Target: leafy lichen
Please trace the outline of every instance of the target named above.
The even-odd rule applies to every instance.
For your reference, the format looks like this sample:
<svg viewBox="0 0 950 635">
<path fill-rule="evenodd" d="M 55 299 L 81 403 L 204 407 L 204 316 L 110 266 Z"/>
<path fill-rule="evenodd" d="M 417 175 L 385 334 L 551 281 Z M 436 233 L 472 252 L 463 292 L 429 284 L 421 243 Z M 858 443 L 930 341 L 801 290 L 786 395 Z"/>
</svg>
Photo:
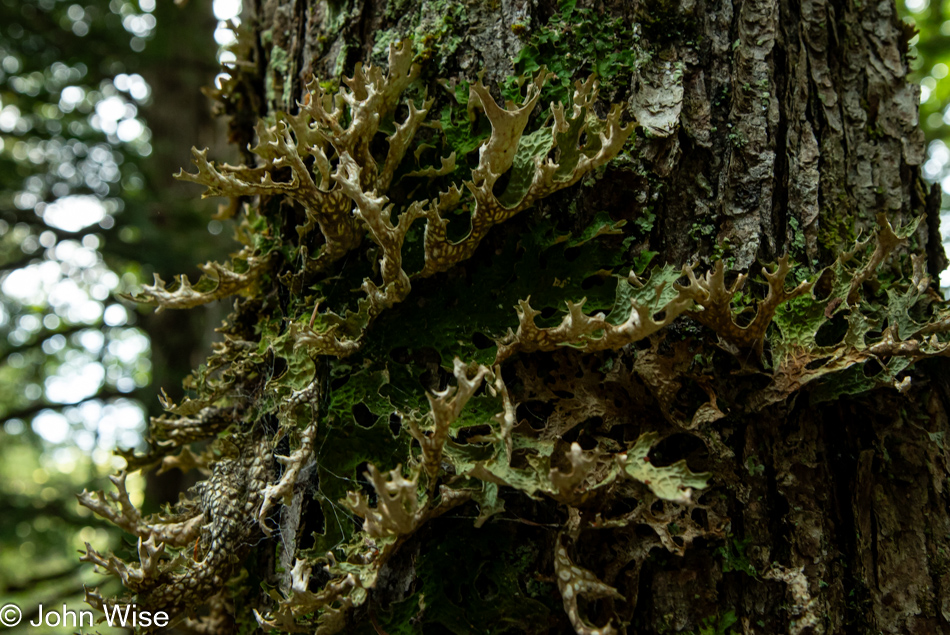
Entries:
<svg viewBox="0 0 950 635">
<path fill-rule="evenodd" d="M 913 362 L 950 354 L 950 315 L 914 256 L 908 275 L 875 285 L 877 273 L 913 227 L 895 229 L 882 216 L 877 234 L 814 275 L 799 274 L 787 256 L 752 278 L 717 261 L 708 271 L 662 265 L 646 270 L 653 252 L 626 253 L 628 233 L 652 228 L 651 212 L 632 224 L 614 220 L 606 211 L 575 227 L 573 219 L 523 218 L 538 202 L 573 187 L 619 154 L 632 130 L 619 106 L 597 108 L 598 80 L 581 81 L 539 117 L 548 70 L 519 78 L 517 99 L 501 107 L 483 82 L 455 86 L 453 102 L 434 115 L 435 101 L 424 96 L 408 42 L 390 47 L 388 72 L 359 65 L 339 90 L 313 79 L 298 110 L 258 124 L 253 165 L 217 165 L 196 150 L 197 172 L 180 176 L 205 186 L 207 195 L 233 198 L 244 214 L 239 231 L 244 247 L 229 266 L 207 264 L 201 281 L 147 286 L 135 299 L 173 310 L 238 295 L 209 362 L 188 380 L 193 395 L 152 421 L 149 454 L 126 454 L 130 469 L 202 469 L 208 476 L 173 510 L 146 518 L 130 503 L 122 475 L 113 478 L 117 493 L 81 494 L 81 503 L 138 538 L 137 565 L 87 547 L 84 559 L 117 576 L 140 603 L 210 632 L 228 632 L 210 617 L 188 618 L 201 605 L 223 606 L 222 585 L 241 574 L 243 558 L 259 540 L 280 541 L 284 573 L 264 572 L 266 596 L 242 586 L 242 602 L 265 628 L 333 634 L 351 627 L 405 568 L 406 550 L 419 549 L 417 580 L 410 580 L 380 618 L 390 632 L 408 632 L 406 624 L 437 623 L 460 632 L 475 632 L 463 603 L 447 596 L 464 593 L 470 606 L 487 607 L 474 581 L 482 567 L 504 593 L 532 598 L 517 605 L 530 616 L 549 616 L 555 606 L 530 589 L 547 584 L 577 633 L 610 633 L 626 627 L 636 591 L 619 584 L 620 569 L 638 570 L 653 549 L 683 556 L 695 540 L 725 540 L 729 524 L 722 503 L 701 494 L 733 477 L 718 469 L 730 459 L 715 426 L 727 416 L 754 416 L 799 394 L 818 402 L 877 388 L 908 390 Z M 499 517 L 522 523 L 552 547 L 547 556 L 519 564 L 507 548 L 447 585 L 434 581 L 446 561 L 497 532 Z M 597 561 L 583 551 L 587 535 L 611 531 L 626 549 L 613 564 Z M 478 613 L 530 633 L 545 621 L 519 618 L 505 599 Z M 700 440 L 710 458 L 671 456 L 665 442 L 676 432 Z M 306 506 L 322 519 L 307 549 L 295 535 Z M 434 543 L 426 528 L 451 528 L 449 537 Z M 90 590 L 89 601 L 101 608 L 111 601 Z M 595 604 L 577 598 L 604 600 L 600 615 L 587 614 Z M 884 369 L 870 377 L 860 370 L 872 361 Z"/>
</svg>

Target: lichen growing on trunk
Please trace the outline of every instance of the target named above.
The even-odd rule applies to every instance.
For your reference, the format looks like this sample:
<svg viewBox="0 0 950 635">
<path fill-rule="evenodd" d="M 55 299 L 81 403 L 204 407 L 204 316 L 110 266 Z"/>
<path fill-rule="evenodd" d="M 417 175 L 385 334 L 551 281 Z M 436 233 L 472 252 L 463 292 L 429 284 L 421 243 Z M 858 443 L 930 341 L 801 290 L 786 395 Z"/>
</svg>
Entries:
<svg viewBox="0 0 950 635">
<path fill-rule="evenodd" d="M 546 215 L 545 203 L 597 183 L 606 171 L 617 170 L 634 127 L 628 108 L 599 104 L 597 79 L 575 82 L 565 103 L 540 103 L 550 73 L 544 68 L 504 83 L 519 99 L 501 107 L 482 80 L 430 97 L 408 42 L 391 46 L 388 71 L 359 64 L 337 92 L 314 78 L 296 110 L 258 123 L 253 165 L 218 166 L 196 150 L 197 173 L 181 175 L 206 187 L 208 195 L 232 197 L 244 249 L 229 267 L 207 264 L 202 282 L 149 285 L 136 300 L 176 309 L 237 295 L 212 358 L 190 378 L 194 395 L 152 423 L 150 453 L 126 456 L 130 469 L 199 467 L 209 474 L 173 512 L 143 519 L 129 502 L 119 477 L 117 495 L 83 493 L 80 502 L 139 538 L 138 566 L 88 548 L 84 559 L 119 576 L 144 607 L 172 612 L 179 623 L 209 632 L 233 632 L 220 607 L 240 624 L 325 634 L 370 628 L 401 633 L 431 621 L 459 631 L 549 632 L 565 625 L 582 634 L 623 632 L 635 622 L 641 569 L 661 552 L 679 558 L 730 540 L 736 508 L 748 503 L 759 464 L 738 470 L 724 421 L 753 417 L 771 418 L 794 401 L 829 402 L 878 390 L 914 391 L 913 363 L 950 354 L 950 313 L 933 291 L 921 258 L 896 249 L 912 237 L 916 222 L 895 229 L 882 214 L 876 233 L 817 272 L 784 256 L 774 264 L 742 273 L 717 260 L 708 268 L 647 264 L 625 246 L 630 218 L 613 209 L 585 219 Z M 758 553 L 741 570 L 801 592 L 794 566 L 777 566 Z M 822 623 L 813 601 L 789 610 L 799 623 Z M 100 607 L 110 601 L 91 591 L 89 601 Z M 593 548 L 609 535 L 609 551 Z"/>
</svg>

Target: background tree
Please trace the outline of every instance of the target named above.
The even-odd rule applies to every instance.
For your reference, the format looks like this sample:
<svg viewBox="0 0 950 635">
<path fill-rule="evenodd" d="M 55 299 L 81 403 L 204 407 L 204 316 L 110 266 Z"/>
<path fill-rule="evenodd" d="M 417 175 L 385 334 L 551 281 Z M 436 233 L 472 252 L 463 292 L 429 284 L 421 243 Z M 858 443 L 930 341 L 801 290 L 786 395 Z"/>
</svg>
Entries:
<svg viewBox="0 0 950 635">
<path fill-rule="evenodd" d="M 940 183 L 944 193 L 950 190 L 950 183 L 947 179 L 950 162 L 950 152 L 947 145 L 947 128 L 950 117 L 945 114 L 950 96 L 950 83 L 948 70 L 947 43 L 950 36 L 950 24 L 943 5 L 926 1 L 913 0 L 897 5 L 903 10 L 906 22 L 912 25 L 919 32 L 909 42 L 908 64 L 912 72 L 910 76 L 921 84 L 920 113 L 920 124 L 928 139 L 927 161 L 922 165 L 922 174 L 928 181 Z M 941 287 L 950 286 L 950 274 L 945 270 L 941 279 Z M 946 220 L 948 212 L 945 202 L 941 214 Z"/>
<path fill-rule="evenodd" d="M 407 0 L 390 4 L 273 2 L 250 6 L 234 72 L 216 95 L 231 118 L 231 138 L 251 145 L 243 166 L 218 165 L 198 151 L 191 180 L 230 200 L 220 213 L 237 216 L 243 249 L 228 266 L 208 266 L 202 281 L 146 287 L 137 299 L 172 310 L 239 294 L 212 357 L 190 377 L 191 395 L 152 421 L 150 451 L 128 459 L 132 468 L 199 468 L 209 475 L 175 511 L 142 519 L 124 496 L 124 475 L 115 479 L 118 495 L 84 494 L 81 502 L 140 539 L 128 563 L 88 547 L 85 559 L 118 575 L 143 607 L 169 610 L 181 627 L 231 633 L 236 626 L 357 632 L 756 632 L 941 632 L 948 627 L 946 458 L 946 309 L 930 282 L 945 264 L 936 223 L 941 198 L 918 178 L 925 150 L 917 119 L 918 86 L 906 82 L 909 31 L 889 4 L 767 3 L 491 5 Z"/>
<path fill-rule="evenodd" d="M 22 606 L 27 622 L 38 603 L 80 602 L 83 584 L 95 578 L 77 564 L 74 552 L 88 540 L 105 548 L 119 540 L 116 531 L 75 505 L 74 491 L 112 471 L 111 449 L 140 445 L 144 411 L 162 412 L 157 398 L 159 385 L 175 392 L 206 346 L 208 328 L 201 312 L 177 314 L 174 321 L 142 314 L 111 296 L 111 292 L 129 289 L 154 270 L 169 277 L 193 257 L 214 257 L 225 252 L 215 240 L 181 238 L 207 226 L 209 210 L 189 195 L 183 196 L 171 175 L 187 155 L 178 140 L 192 139 L 212 144 L 217 134 L 200 86 L 210 83 L 218 69 L 211 3 L 194 2 L 187 10 L 166 3 L 114 1 L 77 3 L 45 1 L 0 3 L 0 332 L 0 493 L 6 508 L 0 527 L 0 596 Z M 148 479 L 158 500 L 177 499 L 177 479 L 170 483 Z M 150 356 L 150 341 L 164 341 L 176 349 L 160 348 Z M 173 130 L 161 117 L 175 119 Z"/>
</svg>

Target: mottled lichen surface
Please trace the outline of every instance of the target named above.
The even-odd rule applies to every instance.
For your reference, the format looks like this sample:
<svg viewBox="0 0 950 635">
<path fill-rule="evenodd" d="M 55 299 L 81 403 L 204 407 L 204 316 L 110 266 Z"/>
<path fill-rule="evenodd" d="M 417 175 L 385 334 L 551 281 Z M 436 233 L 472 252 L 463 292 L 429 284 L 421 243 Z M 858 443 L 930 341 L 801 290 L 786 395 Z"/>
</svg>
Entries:
<svg viewBox="0 0 950 635">
<path fill-rule="evenodd" d="M 632 632 L 641 568 L 658 553 L 687 558 L 694 544 L 731 546 L 733 494 L 748 500 L 751 487 L 723 439 L 735 420 L 772 417 L 799 399 L 815 405 L 882 390 L 899 395 L 913 389 L 914 363 L 950 354 L 950 316 L 910 243 L 919 225 L 881 213 L 872 227 L 823 267 L 813 264 L 815 234 L 794 254 L 765 265 L 752 263 L 764 250 L 752 242 L 707 263 L 651 264 L 652 251 L 631 246 L 649 215 L 628 216 L 622 209 L 556 214 L 629 165 L 635 127 L 643 138 L 664 138 L 677 128 L 684 90 L 673 59 L 592 50 L 596 75 L 571 82 L 568 68 L 535 63 L 554 42 L 555 20 L 515 62 L 520 75 L 441 84 L 424 78 L 426 65 L 439 65 L 424 40 L 386 42 L 386 65 L 356 65 L 340 82 L 314 77 L 293 100 L 292 69 L 268 73 L 267 92 L 275 111 L 257 123 L 246 163 L 220 166 L 204 151 L 194 151 L 196 171 L 180 175 L 228 201 L 221 213 L 234 219 L 243 248 L 228 265 L 209 263 L 201 280 L 148 285 L 134 299 L 164 309 L 182 309 L 228 297 L 235 303 L 211 358 L 188 381 L 193 395 L 151 423 L 148 455 L 126 454 L 130 469 L 200 469 L 206 478 L 173 509 L 145 518 L 130 504 L 122 476 L 115 477 L 116 493 L 82 494 L 81 502 L 139 539 L 132 562 L 88 548 L 84 559 L 118 576 L 143 608 L 168 611 L 183 626 L 214 633 L 262 627 L 273 632 L 412 632 L 430 622 L 457 632 L 547 632 L 567 625 L 579 634 Z M 800 626 L 822 619 L 796 564 L 755 557 L 743 564 L 749 575 L 785 585 Z M 764 102 L 743 146 L 752 165 L 768 159 L 756 149 L 772 118 Z M 633 99 L 620 105 L 598 97 L 625 72 L 638 78 Z M 756 57 L 739 50 L 739 66 L 754 81 L 761 73 Z M 731 221 L 753 233 L 749 210 L 735 209 Z M 240 97 L 239 74 L 220 96 L 226 102 Z M 94 606 L 118 601 L 88 592 Z M 592 553 L 592 545 L 607 542 L 611 553 Z"/>
</svg>

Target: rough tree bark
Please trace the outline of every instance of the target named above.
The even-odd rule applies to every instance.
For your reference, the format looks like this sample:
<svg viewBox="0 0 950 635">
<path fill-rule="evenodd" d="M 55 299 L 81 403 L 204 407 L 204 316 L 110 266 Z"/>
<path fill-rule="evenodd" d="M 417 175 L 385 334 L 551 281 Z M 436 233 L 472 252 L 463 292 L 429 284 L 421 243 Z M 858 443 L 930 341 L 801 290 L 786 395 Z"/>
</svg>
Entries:
<svg viewBox="0 0 950 635">
<path fill-rule="evenodd" d="M 249 246 L 235 268 L 194 289 L 151 287 L 139 298 L 175 309 L 244 289 L 209 370 L 196 373 L 197 396 L 152 426 L 167 443 L 132 464 L 205 465 L 211 474 L 172 524 L 143 521 L 90 495 L 83 502 L 145 539 L 139 575 L 92 551 L 86 558 L 123 576 L 142 606 L 152 602 L 182 614 L 210 602 L 204 625 L 227 632 L 231 621 L 285 630 L 408 633 L 539 632 L 950 633 L 950 522 L 945 445 L 950 388 L 942 339 L 949 323 L 929 281 L 945 264 L 936 224 L 940 193 L 926 190 L 918 174 L 925 147 L 917 123 L 918 87 L 906 81 L 908 33 L 891 2 L 683 0 L 679 2 L 501 2 L 248 0 L 234 79 L 217 95 L 232 118 L 231 133 L 252 168 L 216 168 L 198 154 L 196 180 L 244 209 Z M 500 96 L 528 103 L 542 64 L 552 71 L 523 135 L 501 123 Z M 388 160 L 427 92 L 434 101 L 405 164 Z M 458 215 L 449 204 L 411 211 L 410 201 L 449 198 L 443 177 L 472 182 Z M 473 250 L 456 258 L 428 243 L 442 216 L 454 241 L 478 234 Z M 199 551 L 194 564 L 160 564 L 157 542 Z M 514 209 L 524 212 L 480 234 L 478 210 Z M 601 79 L 598 103 L 581 86 L 570 109 L 571 81 L 594 73 Z M 226 430 L 230 433 L 198 455 L 171 450 Z M 398 52 L 411 50 L 420 74 L 400 84 Z M 358 61 L 391 68 L 389 78 L 353 75 Z M 349 105 L 333 116 L 330 97 L 348 77 Z M 636 129 L 631 135 L 608 115 L 611 103 Z M 546 156 L 560 166 L 539 190 Z M 496 140 L 528 159 L 502 159 Z M 567 121 L 547 106 L 556 100 L 567 104 Z M 730 285 L 743 270 L 751 274 L 744 290 Z M 383 218 L 384 194 L 400 220 Z M 454 150 L 455 169 L 437 167 Z M 417 233 L 402 223 L 418 211 Z"/>
</svg>

